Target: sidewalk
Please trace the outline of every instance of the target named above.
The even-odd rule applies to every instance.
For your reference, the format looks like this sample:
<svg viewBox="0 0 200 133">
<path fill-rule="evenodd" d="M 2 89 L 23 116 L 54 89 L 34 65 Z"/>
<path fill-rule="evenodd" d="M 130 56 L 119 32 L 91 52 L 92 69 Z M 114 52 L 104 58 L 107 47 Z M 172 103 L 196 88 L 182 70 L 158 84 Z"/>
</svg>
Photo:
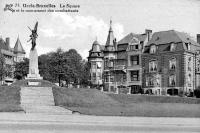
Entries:
<svg viewBox="0 0 200 133">
<path fill-rule="evenodd" d="M 170 125 L 171 126 L 185 126 L 200 127 L 200 118 L 179 118 L 159 117 L 129 117 L 109 116 L 98 116 L 78 115 L 55 115 L 35 114 L 26 114 L 22 112 L 18 112 L 20 113 L 0 113 L 0 123 L 27 123 L 38 123 L 43 124 L 47 123 L 68 124 L 81 124 L 86 125 L 84 124 L 91 125 L 114 125 L 123 126 L 142 125 L 150 126 L 153 125 L 159 125 L 166 126 Z"/>
</svg>

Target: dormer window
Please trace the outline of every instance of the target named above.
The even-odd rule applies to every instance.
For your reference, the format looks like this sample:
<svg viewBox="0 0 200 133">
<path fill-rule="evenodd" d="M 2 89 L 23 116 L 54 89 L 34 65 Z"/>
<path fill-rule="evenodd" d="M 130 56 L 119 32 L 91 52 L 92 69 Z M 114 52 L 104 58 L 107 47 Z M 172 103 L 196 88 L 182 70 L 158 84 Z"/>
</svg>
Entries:
<svg viewBox="0 0 200 133">
<path fill-rule="evenodd" d="M 153 44 L 150 48 L 150 53 L 152 54 L 156 52 L 156 46 L 154 45 Z"/>
<path fill-rule="evenodd" d="M 176 47 L 176 44 L 172 43 L 171 42 L 170 51 L 175 51 Z"/>
<path fill-rule="evenodd" d="M 185 43 L 187 50 L 190 50 L 190 43 Z"/>
</svg>

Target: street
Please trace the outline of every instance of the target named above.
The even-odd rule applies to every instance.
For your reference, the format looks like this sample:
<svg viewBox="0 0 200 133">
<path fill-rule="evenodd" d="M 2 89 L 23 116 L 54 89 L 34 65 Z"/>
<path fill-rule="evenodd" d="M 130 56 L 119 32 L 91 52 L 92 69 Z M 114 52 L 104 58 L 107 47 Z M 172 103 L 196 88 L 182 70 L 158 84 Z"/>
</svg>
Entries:
<svg viewBox="0 0 200 133">
<path fill-rule="evenodd" d="M 200 132 L 200 118 L 172 118 L 140 117 L 125 117 L 103 116 L 97 116 L 75 115 L 53 115 L 35 114 L 13 113 L 0 113 L 0 132 L 3 133 L 45 133 L 54 133 L 75 132 L 79 133 L 92 132 L 98 132 L 96 133 L 103 132 L 131 132 L 142 133 L 146 132 L 151 133 L 161 133 L 159 132 L 168 133 L 190 133 L 188 132 L 196 133 Z"/>
</svg>

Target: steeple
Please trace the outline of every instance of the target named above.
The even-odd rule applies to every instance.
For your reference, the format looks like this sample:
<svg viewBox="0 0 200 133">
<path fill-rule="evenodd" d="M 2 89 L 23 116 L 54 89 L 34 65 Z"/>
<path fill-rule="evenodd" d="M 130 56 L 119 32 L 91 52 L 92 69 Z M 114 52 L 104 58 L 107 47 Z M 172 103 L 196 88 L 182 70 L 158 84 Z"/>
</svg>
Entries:
<svg viewBox="0 0 200 133">
<path fill-rule="evenodd" d="M 113 44 L 114 38 L 112 27 L 112 20 L 110 20 L 110 26 L 108 35 L 106 43 L 106 46 L 112 45 L 113 47 L 114 42 Z"/>
<path fill-rule="evenodd" d="M 25 50 L 23 48 L 21 43 L 19 39 L 19 34 L 18 37 L 14 47 L 14 53 L 21 53 L 25 54 Z"/>
</svg>

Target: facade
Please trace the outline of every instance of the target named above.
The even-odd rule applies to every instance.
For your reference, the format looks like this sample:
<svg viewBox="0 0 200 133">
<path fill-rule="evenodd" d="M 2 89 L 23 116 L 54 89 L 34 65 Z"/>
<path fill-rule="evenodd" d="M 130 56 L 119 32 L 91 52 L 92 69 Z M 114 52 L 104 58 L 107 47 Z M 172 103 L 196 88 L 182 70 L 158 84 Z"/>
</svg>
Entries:
<svg viewBox="0 0 200 133">
<path fill-rule="evenodd" d="M 93 43 L 92 48 L 89 52 L 89 55 L 88 60 L 90 63 L 91 67 L 90 71 L 91 83 L 94 85 L 101 85 L 103 86 L 102 90 L 105 92 L 120 93 L 132 93 L 132 94 L 141 92 L 142 80 L 141 55 L 143 51 L 144 45 L 146 45 L 151 36 L 152 32 L 151 30 L 145 30 L 147 31 L 143 34 L 135 34 L 131 33 L 126 36 L 118 42 L 117 43 L 113 32 L 112 25 L 112 21 L 110 21 L 110 26 L 107 38 L 105 45 L 101 45 L 96 41 Z M 97 69 L 98 63 L 100 63 L 102 67 L 98 70 L 99 66 Z M 101 76 L 97 76 L 99 72 L 101 69 Z M 97 77 L 101 77 L 102 78 L 97 78 Z"/>
<path fill-rule="evenodd" d="M 142 56 L 142 66 L 143 70 L 142 79 L 142 86 L 145 93 L 152 93 L 158 95 L 163 95 L 167 94 L 172 95 L 177 95 L 183 93 L 192 91 L 196 88 L 196 84 L 199 83 L 199 71 L 196 71 L 196 68 L 199 57 L 198 51 L 200 50 L 200 45 L 196 42 L 191 39 L 191 37 L 184 33 L 173 30 L 165 31 L 155 32 L 150 40 L 145 47 Z"/>
<path fill-rule="evenodd" d="M 92 46 L 92 48 L 89 52 L 89 55 L 88 60 L 90 63 L 91 68 L 90 70 L 91 84 L 94 86 L 102 86 L 103 84 L 103 68 L 104 64 L 103 59 L 104 58 L 101 46 L 100 45 L 97 40 L 95 41 L 94 42 Z"/>
<path fill-rule="evenodd" d="M 5 83 L 13 82 L 14 73 L 14 69 L 15 63 L 22 61 L 25 56 L 25 52 L 18 37 L 16 42 L 14 48 L 10 48 L 10 38 L 6 38 L 5 41 L 1 38 L 0 39 L 0 52 L 3 56 L 5 61 L 5 64 L 3 64 L 6 70 L 5 69 L 5 73 L 3 77 L 1 77 L 1 82 L 7 82 Z"/>
<path fill-rule="evenodd" d="M 159 95 L 177 95 L 186 93 L 193 92 L 196 87 L 200 86 L 200 34 L 197 35 L 197 43 L 186 33 L 180 32 L 173 30 L 156 32 L 154 33 L 150 30 L 145 30 L 145 33 L 141 34 L 137 34 L 131 33 L 126 36 L 117 42 L 114 36 L 112 28 L 112 23 L 111 21 L 107 40 L 105 45 L 101 45 L 96 41 L 94 42 L 88 58 L 88 60 L 91 64 L 91 83 L 97 85 L 103 85 L 103 92 L 122 93 L 128 94 L 145 93 Z"/>
</svg>

